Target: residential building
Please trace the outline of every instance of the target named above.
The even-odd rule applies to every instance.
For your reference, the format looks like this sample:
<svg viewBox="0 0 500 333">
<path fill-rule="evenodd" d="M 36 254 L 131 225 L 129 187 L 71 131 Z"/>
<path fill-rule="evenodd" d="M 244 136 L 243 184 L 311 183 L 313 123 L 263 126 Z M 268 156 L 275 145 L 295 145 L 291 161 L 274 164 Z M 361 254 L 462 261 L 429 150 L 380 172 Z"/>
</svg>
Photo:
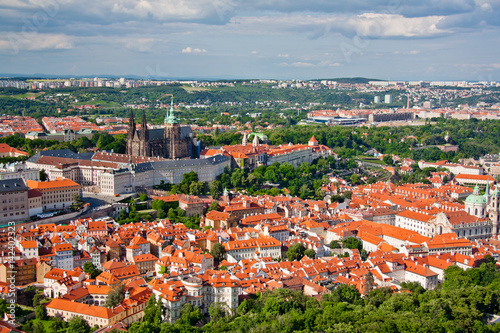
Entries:
<svg viewBox="0 0 500 333">
<path fill-rule="evenodd" d="M 42 195 L 42 205 L 44 211 L 67 209 L 74 203 L 74 195 L 81 195 L 81 186 L 72 180 L 64 178 L 58 178 L 52 181 L 39 182 L 28 180 L 27 182 L 27 186 L 32 189 L 37 189 Z"/>
<path fill-rule="evenodd" d="M 254 259 L 264 257 L 278 258 L 281 257 L 281 242 L 271 237 L 266 236 L 262 236 L 255 239 L 251 239 L 231 241 L 223 244 L 227 253 L 229 262 L 237 262 L 243 259 Z"/>
<path fill-rule="evenodd" d="M 16 179 L 0 180 L 0 223 L 4 224 L 11 221 L 18 221 L 27 220 L 29 216 L 28 188 L 22 179 L 18 178 Z"/>
<path fill-rule="evenodd" d="M 7 262 L 0 264 L 0 282 L 5 282 L 12 283 L 11 278 L 14 278 L 14 284 L 17 286 L 22 286 L 36 281 L 36 271 L 37 259 L 32 258 L 30 259 L 25 259 L 15 260 L 12 262 Z"/>
</svg>

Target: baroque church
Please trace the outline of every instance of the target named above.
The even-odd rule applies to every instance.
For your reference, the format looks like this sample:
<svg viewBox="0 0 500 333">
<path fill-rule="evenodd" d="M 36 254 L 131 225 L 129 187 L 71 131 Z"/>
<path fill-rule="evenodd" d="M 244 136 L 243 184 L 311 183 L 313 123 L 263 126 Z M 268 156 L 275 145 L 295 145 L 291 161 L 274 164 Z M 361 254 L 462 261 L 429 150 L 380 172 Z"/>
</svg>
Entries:
<svg viewBox="0 0 500 333">
<path fill-rule="evenodd" d="M 471 215 L 480 218 L 489 219 L 492 226 L 492 235 L 498 235 L 500 232 L 500 184 L 497 184 L 495 190 L 492 192 L 490 191 L 489 182 L 486 187 L 485 194 L 481 196 L 479 187 L 476 185 L 472 194 L 468 196 L 465 202 L 465 211 Z"/>
<path fill-rule="evenodd" d="M 142 118 L 141 129 L 137 130 L 132 110 L 131 109 L 129 124 L 127 132 L 127 142 L 126 153 L 130 155 L 150 157 L 161 157 L 169 159 L 179 159 L 194 158 L 198 157 L 198 146 L 190 127 L 188 126 L 181 126 L 179 120 L 175 115 L 173 107 L 173 100 L 172 98 L 170 111 L 167 112 L 164 122 L 164 128 L 160 128 L 148 129 L 144 110 Z"/>
</svg>

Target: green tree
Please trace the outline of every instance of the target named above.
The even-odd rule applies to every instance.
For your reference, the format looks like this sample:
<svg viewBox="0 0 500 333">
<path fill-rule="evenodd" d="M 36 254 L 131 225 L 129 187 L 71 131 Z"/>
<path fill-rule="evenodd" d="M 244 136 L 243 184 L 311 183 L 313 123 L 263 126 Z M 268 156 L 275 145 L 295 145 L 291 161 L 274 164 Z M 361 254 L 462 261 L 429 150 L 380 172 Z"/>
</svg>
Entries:
<svg viewBox="0 0 500 333">
<path fill-rule="evenodd" d="M 203 321 L 203 317 L 198 307 L 194 307 L 191 303 L 188 303 L 184 304 L 180 312 L 180 317 L 177 321 L 176 323 L 183 324 L 191 326 L 193 326 Z"/>
<path fill-rule="evenodd" d="M 93 261 L 88 261 L 84 263 L 83 268 L 84 272 L 90 275 L 92 279 L 94 279 L 99 275 L 103 272 L 102 271 L 97 269 L 92 262 Z"/>
<path fill-rule="evenodd" d="M 361 251 L 362 247 L 362 241 L 354 237 L 348 237 L 342 241 L 344 247 L 350 249 L 357 249 Z"/>
<path fill-rule="evenodd" d="M 189 187 L 189 194 L 194 195 L 199 195 L 203 194 L 204 190 L 204 186 L 203 182 L 199 182 L 199 181 L 197 182 L 192 182 Z"/>
<path fill-rule="evenodd" d="M 160 208 L 160 209 L 157 210 L 157 218 L 160 219 L 164 219 L 167 215 L 164 210 Z"/>
<path fill-rule="evenodd" d="M 329 245 L 331 249 L 336 249 L 341 248 L 341 244 L 336 240 L 334 240 L 330 242 L 330 245 Z"/>
<path fill-rule="evenodd" d="M 72 208 L 75 210 L 80 210 L 84 207 L 85 203 L 82 199 L 80 193 L 79 195 L 78 193 L 73 195 L 73 201 Z"/>
<path fill-rule="evenodd" d="M 39 320 L 46 320 L 48 316 L 47 315 L 47 311 L 45 307 L 43 306 L 37 306 L 35 312 L 36 318 Z"/>
<path fill-rule="evenodd" d="M 209 183 L 209 190 L 211 197 L 216 201 L 221 194 L 222 192 L 222 185 L 220 181 L 216 179 Z"/>
<path fill-rule="evenodd" d="M 219 205 L 218 201 L 214 200 L 214 202 L 213 200 L 207 210 L 207 213 L 213 210 L 217 210 L 216 211 L 220 208 Z"/>
<path fill-rule="evenodd" d="M 45 170 L 43 168 L 39 171 L 39 175 L 40 181 L 44 181 L 48 180 L 48 176 Z"/>
<path fill-rule="evenodd" d="M 210 305 L 209 309 L 209 313 L 211 320 L 216 322 L 229 315 L 230 313 L 226 303 L 220 302 L 214 302 Z"/>
<path fill-rule="evenodd" d="M 361 184 L 361 178 L 359 174 L 352 174 L 350 177 L 350 181 L 352 185 L 357 185 Z"/>
<path fill-rule="evenodd" d="M 45 329 L 43 323 L 39 321 L 33 325 L 32 332 L 35 333 L 45 333 Z"/>
<path fill-rule="evenodd" d="M 90 333 L 91 329 L 86 320 L 85 320 L 80 316 L 72 316 L 68 323 L 67 332 L 68 333 Z"/>
<path fill-rule="evenodd" d="M 0 314 L 3 318 L 3 313 L 4 315 L 7 311 L 7 303 L 5 299 L 1 298 L 0 299 Z"/>
<path fill-rule="evenodd" d="M 375 285 L 373 275 L 371 272 L 368 272 L 365 276 L 364 286 L 364 290 L 363 291 L 364 295 L 368 295 Z"/>
<path fill-rule="evenodd" d="M 190 173 L 186 173 L 183 175 L 183 179 L 179 186 L 182 188 L 184 187 L 188 190 L 184 192 L 182 193 L 188 194 L 189 189 L 191 184 L 195 182 L 199 182 L 199 178 L 197 173 L 193 171 L 188 172 Z"/>
<path fill-rule="evenodd" d="M 154 294 L 152 294 L 149 299 L 145 308 L 144 309 L 144 314 L 143 321 L 146 322 L 153 322 L 156 312 L 156 298 Z"/>
<path fill-rule="evenodd" d="M 66 331 L 67 323 L 61 319 L 57 317 L 54 317 L 50 318 L 50 323 L 48 329 L 49 327 L 49 333 L 53 333 L 64 332 Z"/>
<path fill-rule="evenodd" d="M 120 283 L 115 283 L 112 287 L 108 293 L 107 298 L 105 305 L 107 307 L 113 308 L 119 304 L 123 301 L 125 292 L 125 288 L 124 284 Z"/>
<path fill-rule="evenodd" d="M 383 157 L 383 162 L 390 166 L 394 166 L 394 162 L 391 155 L 389 154 Z"/>
<path fill-rule="evenodd" d="M 42 300 L 44 299 L 44 295 L 40 293 L 38 293 L 34 295 L 33 300 L 33 307 L 35 307 L 35 308 L 39 306 L 41 301 Z M 0 314 L 1 312 L 1 305 L 0 307 Z"/>
<path fill-rule="evenodd" d="M 218 243 L 216 243 L 212 248 L 212 249 L 210 252 L 210 253 L 214 258 L 215 261 L 219 263 L 223 261 L 221 260 L 224 260 L 226 252 L 225 248 L 222 244 Z"/>
<path fill-rule="evenodd" d="M 160 210 L 158 209 L 166 210 L 167 208 L 167 203 L 164 201 L 158 199 L 154 199 L 151 204 L 151 208 L 155 210 Z"/>
<path fill-rule="evenodd" d="M 315 259 L 316 253 L 314 250 L 310 249 L 306 249 L 304 252 L 304 255 L 312 259 Z"/>
<path fill-rule="evenodd" d="M 301 243 L 296 243 L 292 245 L 291 245 L 287 251 L 286 255 L 289 260 L 290 261 L 301 260 L 304 255 L 304 253 L 306 250 L 305 246 Z"/>
<path fill-rule="evenodd" d="M 148 200 L 148 197 L 146 193 L 140 193 L 139 196 L 139 202 L 144 202 Z"/>
</svg>

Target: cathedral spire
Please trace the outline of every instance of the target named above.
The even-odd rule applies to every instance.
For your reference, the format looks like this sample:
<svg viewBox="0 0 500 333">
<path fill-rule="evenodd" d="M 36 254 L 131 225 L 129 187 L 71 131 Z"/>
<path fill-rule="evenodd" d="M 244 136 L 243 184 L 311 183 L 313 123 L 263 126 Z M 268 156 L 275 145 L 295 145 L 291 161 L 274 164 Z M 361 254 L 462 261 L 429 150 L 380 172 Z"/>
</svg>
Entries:
<svg viewBox="0 0 500 333">
<path fill-rule="evenodd" d="M 165 123 L 168 124 L 176 124 L 180 122 L 178 118 L 175 116 L 173 100 L 173 96 L 172 95 L 170 111 L 168 114 L 168 116 L 165 120 Z"/>
<path fill-rule="evenodd" d="M 143 114 L 142 118 L 141 127 L 142 136 L 141 138 L 146 141 L 149 141 L 149 132 L 147 127 L 147 123 L 146 119 L 145 110 L 143 110 Z"/>
<path fill-rule="evenodd" d="M 175 118 L 174 110 L 173 97 L 172 95 L 171 100 L 171 104 L 170 111 L 169 113 L 171 118 Z"/>
<path fill-rule="evenodd" d="M 169 109 L 167 108 L 166 114 L 164 119 L 164 123 L 168 123 L 168 120 L 170 117 Z M 173 97 L 172 95 L 171 102 L 171 110 L 173 107 Z"/>
<path fill-rule="evenodd" d="M 129 140 L 132 140 L 135 134 L 136 127 L 133 112 L 131 108 L 130 113 L 130 115 L 128 128 L 127 135 Z"/>
</svg>

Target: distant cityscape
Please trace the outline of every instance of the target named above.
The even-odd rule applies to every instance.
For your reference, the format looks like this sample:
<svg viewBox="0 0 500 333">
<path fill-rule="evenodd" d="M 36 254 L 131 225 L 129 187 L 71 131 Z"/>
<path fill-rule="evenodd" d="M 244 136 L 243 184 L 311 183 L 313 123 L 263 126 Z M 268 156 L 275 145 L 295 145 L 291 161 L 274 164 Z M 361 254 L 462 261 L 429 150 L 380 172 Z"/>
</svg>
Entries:
<svg viewBox="0 0 500 333">
<path fill-rule="evenodd" d="M 35 327 L 59 325 L 65 333 L 77 326 L 88 332 L 137 331 L 139 326 L 199 328 L 215 325 L 216 316 L 246 316 L 248 303 L 287 294 L 285 305 L 301 297 L 318 305 L 348 292 L 361 302 L 374 300 L 378 293 L 387 293 L 387 299 L 449 288 L 450 271 L 499 273 L 496 262 L 500 259 L 500 162 L 498 82 L 485 82 L 313 81 L 255 80 L 224 82 L 131 80 L 97 78 L 76 80 L 0 81 L 3 106 L 0 124 L 0 288 L 7 315 L 0 325 L 7 332 L 35 332 Z M 494 318 L 486 317 L 484 324 L 494 325 Z"/>
</svg>

